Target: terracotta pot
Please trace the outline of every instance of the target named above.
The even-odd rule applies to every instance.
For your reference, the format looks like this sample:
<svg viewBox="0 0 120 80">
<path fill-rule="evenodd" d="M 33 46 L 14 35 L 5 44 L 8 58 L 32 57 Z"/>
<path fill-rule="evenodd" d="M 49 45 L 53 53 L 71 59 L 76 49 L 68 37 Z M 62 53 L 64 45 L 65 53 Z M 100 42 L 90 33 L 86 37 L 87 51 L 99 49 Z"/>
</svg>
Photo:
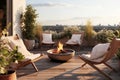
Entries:
<svg viewBox="0 0 120 80">
<path fill-rule="evenodd" d="M 9 69 L 8 74 L 4 75 L 0 75 L 0 80 L 17 80 L 16 76 L 16 72 L 14 70 L 10 70 Z"/>
<path fill-rule="evenodd" d="M 32 50 L 34 48 L 35 44 L 35 40 L 31 40 L 25 39 L 24 40 L 25 45 L 28 50 Z"/>
</svg>

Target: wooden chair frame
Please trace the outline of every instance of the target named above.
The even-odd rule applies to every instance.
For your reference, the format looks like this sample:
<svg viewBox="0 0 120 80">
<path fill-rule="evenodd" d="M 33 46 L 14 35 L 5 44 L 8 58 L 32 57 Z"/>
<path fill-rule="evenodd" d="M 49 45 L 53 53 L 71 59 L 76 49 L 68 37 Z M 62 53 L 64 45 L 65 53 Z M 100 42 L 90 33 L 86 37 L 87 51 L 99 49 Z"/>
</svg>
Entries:
<svg viewBox="0 0 120 80">
<path fill-rule="evenodd" d="M 14 64 L 14 68 L 13 66 L 12 69 L 16 70 L 27 65 L 32 64 L 32 65 L 36 72 L 38 72 L 39 71 L 36 65 L 35 64 L 36 61 L 40 60 L 43 55 L 44 54 L 41 55 L 38 57 L 32 60 L 30 59 L 24 61 L 20 61 L 20 62 Z"/>
<path fill-rule="evenodd" d="M 65 45 L 71 48 L 76 47 L 78 47 L 78 50 L 80 50 L 80 46 L 82 45 L 84 36 L 84 32 L 79 32 L 81 33 L 72 33 L 75 34 L 80 34 L 81 35 L 80 40 L 80 44 L 76 43 L 75 44 L 71 44 L 66 42 L 66 44 Z"/>
<path fill-rule="evenodd" d="M 34 62 L 36 62 L 36 61 L 40 60 L 43 55 L 43 54 L 37 54 L 38 55 L 30 53 L 25 46 L 22 39 L 18 37 L 16 40 L 14 36 L 8 36 L 8 37 L 6 37 L 10 41 L 10 45 L 15 45 L 15 46 L 18 46 L 18 51 L 20 49 L 19 47 L 22 47 L 23 52 L 21 52 L 25 56 L 25 59 L 23 61 L 20 61 L 20 62 L 11 65 L 11 68 L 15 70 L 19 69 L 20 68 L 30 64 L 32 64 L 33 67 L 34 67 L 35 70 L 38 71 L 38 68 L 36 66 Z M 32 56 L 33 58 L 29 58 L 27 56 L 29 56 L 29 57 Z M 29 54 L 29 55 L 25 56 L 25 54 Z M 17 41 L 17 39 L 20 41 Z M 15 44 L 14 42 L 16 42 Z M 26 51 L 24 52 L 24 50 Z M 35 57 L 33 57 L 35 55 Z M 11 44 L 11 43 L 13 43 Z M 10 46 L 12 48 L 11 46 Z M 23 50 L 24 49 L 24 50 Z M 24 52 L 24 53 L 23 52 Z"/>
<path fill-rule="evenodd" d="M 55 45 L 55 42 L 52 40 L 52 42 L 46 42 L 48 43 L 43 42 L 43 34 L 50 34 L 53 35 L 50 33 L 45 32 L 47 33 L 42 33 L 40 41 L 41 41 L 41 45 L 44 45 L 52 47 Z M 52 39 L 52 37 L 50 38 Z"/>
<path fill-rule="evenodd" d="M 114 71 L 118 72 L 114 69 L 114 68 L 107 64 L 106 62 L 113 57 L 115 53 L 117 53 L 118 48 L 120 48 L 120 39 L 118 39 L 114 38 L 110 44 L 108 51 L 107 51 L 103 57 L 104 58 L 100 61 L 98 61 L 87 59 L 86 58 L 81 56 L 80 54 L 79 57 L 79 58 L 85 62 L 81 67 L 86 66 L 84 65 L 88 64 L 92 67 L 103 75 L 110 80 L 112 80 L 112 78 L 107 74 L 101 70 L 97 67 L 94 65 L 104 64 L 105 65 Z"/>
</svg>

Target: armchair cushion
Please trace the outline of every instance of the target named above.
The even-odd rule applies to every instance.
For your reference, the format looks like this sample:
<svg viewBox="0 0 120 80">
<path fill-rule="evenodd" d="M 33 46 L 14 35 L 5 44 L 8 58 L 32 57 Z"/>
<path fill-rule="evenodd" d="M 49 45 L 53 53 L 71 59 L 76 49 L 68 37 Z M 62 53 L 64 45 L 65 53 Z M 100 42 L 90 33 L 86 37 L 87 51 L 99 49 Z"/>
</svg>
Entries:
<svg viewBox="0 0 120 80">
<path fill-rule="evenodd" d="M 97 44 L 97 45 L 93 47 L 91 54 L 91 58 L 90 56 L 91 59 L 96 59 L 101 57 L 104 56 L 104 55 L 107 51 L 110 44 L 111 43 L 103 43 L 105 44 L 101 43 L 103 44 Z"/>
<path fill-rule="evenodd" d="M 91 60 L 95 60 L 99 61 L 102 60 L 104 55 L 107 51 L 110 44 L 111 43 L 107 43 L 103 44 L 98 44 L 95 46 L 93 48 L 91 52 L 88 52 L 88 54 L 82 54 L 81 56 L 87 59 Z"/>
</svg>

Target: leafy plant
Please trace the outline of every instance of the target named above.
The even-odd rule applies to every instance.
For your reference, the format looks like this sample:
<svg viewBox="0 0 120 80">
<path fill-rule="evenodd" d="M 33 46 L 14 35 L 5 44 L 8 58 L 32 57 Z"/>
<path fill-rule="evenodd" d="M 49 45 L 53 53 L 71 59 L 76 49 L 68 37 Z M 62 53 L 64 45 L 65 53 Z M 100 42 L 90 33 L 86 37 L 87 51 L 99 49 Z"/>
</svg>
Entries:
<svg viewBox="0 0 120 80">
<path fill-rule="evenodd" d="M 64 36 L 70 38 L 72 35 L 72 33 L 77 33 L 81 32 L 81 28 L 77 26 L 66 26 L 68 27 L 64 27 Z"/>
<path fill-rule="evenodd" d="M 84 34 L 86 34 L 84 36 L 85 40 L 89 41 L 88 42 L 92 39 L 93 39 L 96 34 L 96 33 L 93 29 L 93 27 L 91 23 L 92 22 L 88 20 L 86 25 L 85 28 Z"/>
<path fill-rule="evenodd" d="M 76 26 L 66 26 L 68 27 L 64 27 L 64 32 L 68 32 L 72 33 L 79 32 L 81 31 L 80 27 Z"/>
<path fill-rule="evenodd" d="M 18 48 L 16 45 L 16 48 L 12 50 L 8 47 L 8 43 L 9 44 L 7 40 L 4 40 L 0 39 L 0 74 L 7 74 L 11 63 L 17 62 L 25 58 L 24 57 L 19 51 L 18 53 Z"/>
<path fill-rule="evenodd" d="M 11 26 L 11 23 L 8 23 L 2 31 L 2 35 L 7 36 L 9 35 L 8 31 Z"/>
<path fill-rule="evenodd" d="M 99 42 L 104 43 L 111 42 L 111 41 L 115 36 L 113 31 L 111 30 L 104 29 L 100 31 L 99 31 L 95 37 L 95 39 Z"/>
<path fill-rule="evenodd" d="M 34 28 L 37 26 L 35 26 L 37 14 L 36 15 L 36 10 L 31 7 L 33 6 L 29 5 L 26 7 L 26 11 L 23 17 L 25 17 L 21 19 L 24 19 L 23 23 L 24 21 L 24 26 L 22 28 L 23 38 L 28 39 L 34 39 L 35 37 Z"/>
<path fill-rule="evenodd" d="M 114 35 L 118 38 L 120 38 L 120 29 L 117 29 L 113 31 Z"/>
<path fill-rule="evenodd" d="M 119 60 L 120 58 L 120 48 L 119 48 L 116 54 L 116 55 L 118 58 Z"/>
</svg>

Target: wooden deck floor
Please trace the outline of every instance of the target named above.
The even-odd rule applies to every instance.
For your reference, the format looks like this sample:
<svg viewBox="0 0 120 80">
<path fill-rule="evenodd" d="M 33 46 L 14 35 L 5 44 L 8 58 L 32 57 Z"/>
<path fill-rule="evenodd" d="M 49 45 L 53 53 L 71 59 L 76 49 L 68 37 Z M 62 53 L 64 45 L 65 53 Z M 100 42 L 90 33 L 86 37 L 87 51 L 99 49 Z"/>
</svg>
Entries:
<svg viewBox="0 0 120 80">
<path fill-rule="evenodd" d="M 58 62 L 54 62 L 50 60 L 47 56 L 48 55 L 44 55 L 42 59 L 40 61 L 36 62 L 36 64 L 39 70 L 40 71 L 36 72 L 35 71 L 32 66 L 33 65 L 29 65 L 25 67 L 18 70 L 17 71 L 17 76 L 18 80 L 106 80 L 106 78 L 98 72 L 92 68 L 88 65 L 87 65 L 82 68 L 79 67 L 83 64 L 83 61 L 78 58 L 78 55 L 75 55 L 72 59 L 67 62 L 62 63 Z M 120 72 L 117 73 L 112 71 L 103 65 L 99 65 L 98 67 L 109 74 L 113 79 L 114 80 L 120 80 Z M 119 70 L 118 65 L 116 60 L 110 60 L 109 63 L 118 70 Z"/>
</svg>

